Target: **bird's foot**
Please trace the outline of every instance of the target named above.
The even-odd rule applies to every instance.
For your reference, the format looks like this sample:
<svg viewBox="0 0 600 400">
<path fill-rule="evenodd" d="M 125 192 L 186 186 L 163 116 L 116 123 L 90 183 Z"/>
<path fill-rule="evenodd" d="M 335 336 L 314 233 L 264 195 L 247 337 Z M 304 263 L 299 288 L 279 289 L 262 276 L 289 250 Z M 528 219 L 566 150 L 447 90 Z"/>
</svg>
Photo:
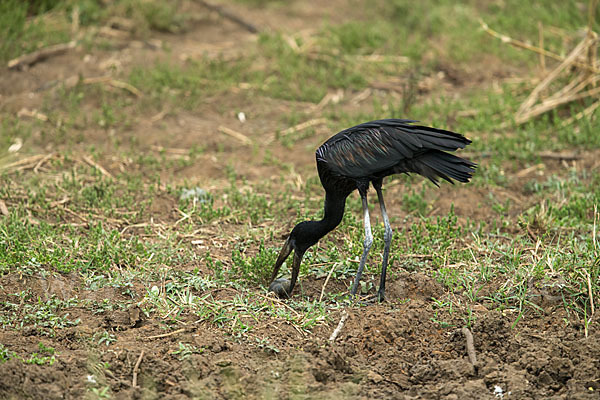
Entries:
<svg viewBox="0 0 600 400">
<path fill-rule="evenodd" d="M 385 296 L 384 292 L 378 292 L 378 293 L 355 299 L 359 304 L 364 305 L 371 305 L 383 302 L 385 300 Z"/>
<path fill-rule="evenodd" d="M 286 299 L 290 297 L 291 293 L 289 293 L 290 282 L 288 279 L 282 278 L 278 278 L 280 279 L 276 279 L 270 284 L 269 289 L 269 291 L 271 291 L 278 295 L 278 297 L 285 299 Z"/>
<path fill-rule="evenodd" d="M 365 306 L 372 305 L 377 303 L 377 295 L 370 295 L 366 296 L 360 297 L 355 298 L 355 302 L 359 304 L 360 305 Z"/>
</svg>

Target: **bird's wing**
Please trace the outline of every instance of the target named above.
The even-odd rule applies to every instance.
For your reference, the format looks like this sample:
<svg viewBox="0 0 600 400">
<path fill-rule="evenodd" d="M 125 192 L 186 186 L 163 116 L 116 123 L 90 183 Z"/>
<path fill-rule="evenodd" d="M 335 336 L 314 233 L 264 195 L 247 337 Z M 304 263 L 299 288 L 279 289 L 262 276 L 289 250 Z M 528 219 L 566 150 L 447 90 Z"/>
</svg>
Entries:
<svg viewBox="0 0 600 400">
<path fill-rule="evenodd" d="M 415 121 L 390 119 L 368 122 L 342 131 L 331 138 L 318 148 L 316 154 L 317 160 L 326 162 L 333 171 L 341 175 L 355 178 L 371 176 L 388 169 L 403 161 L 407 161 L 423 154 L 429 150 L 452 151 L 464 147 L 471 142 L 463 136 L 454 132 L 410 124 Z"/>
</svg>

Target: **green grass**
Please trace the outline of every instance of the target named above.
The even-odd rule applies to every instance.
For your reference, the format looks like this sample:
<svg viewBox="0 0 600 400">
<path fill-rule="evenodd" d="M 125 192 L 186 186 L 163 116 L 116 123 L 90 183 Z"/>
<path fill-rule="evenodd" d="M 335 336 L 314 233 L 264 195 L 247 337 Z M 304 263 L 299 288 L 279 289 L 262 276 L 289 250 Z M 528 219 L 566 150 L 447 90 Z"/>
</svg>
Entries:
<svg viewBox="0 0 600 400">
<path fill-rule="evenodd" d="M 37 4 L 31 4 L 17 0 L 7 0 L 0 3 L 0 35 L 3 39 L 0 45 L 0 61 L 4 62 L 25 53 L 33 51 L 38 47 L 69 41 L 69 23 L 64 15 L 53 13 L 46 14 L 47 18 L 42 18 L 44 14 L 34 18 L 28 18 L 28 12 L 41 13 L 49 7 L 51 2 L 37 2 Z"/>
<path fill-rule="evenodd" d="M 68 317 L 70 313 L 63 311 L 77 305 L 78 301 L 74 298 L 63 301 L 55 297 L 51 297 L 47 300 L 36 298 L 28 291 L 12 294 L 13 299 L 0 302 L 4 311 L 3 315 L 0 321 L 3 328 L 21 329 L 26 328 L 31 328 L 43 335 L 53 337 L 62 329 L 79 324 L 80 320 Z"/>
<path fill-rule="evenodd" d="M 484 4 L 473 1 L 425 1 L 417 3 L 405 0 L 378 3 L 380 8 L 373 8 L 374 18 L 385 14 L 387 22 L 394 25 L 398 41 L 410 53 L 420 58 L 430 51 L 434 52 L 438 59 L 446 61 L 464 63 L 482 59 L 482 56 L 491 54 L 506 61 L 534 63 L 536 59 L 534 55 L 505 45 L 485 34 L 479 27 L 479 20 L 483 19 L 490 27 L 509 36 L 523 40 L 537 40 L 537 25 L 538 21 L 547 26 L 558 26 L 569 31 L 574 31 L 587 25 L 587 10 L 582 10 L 579 3 L 572 1 L 561 3 L 549 0 L 525 4 L 514 0 Z M 547 33 L 546 44 L 554 48 L 560 46 L 561 38 Z M 535 24 L 530 18 L 535 15 Z"/>
<path fill-rule="evenodd" d="M 315 57 L 296 51 L 278 34 L 262 34 L 259 40 L 259 50 L 262 56 L 269 60 L 276 60 L 275 64 L 269 63 L 269 67 L 263 71 L 260 78 L 264 83 L 261 91 L 265 94 L 275 98 L 280 98 L 288 100 L 319 102 L 327 92 L 328 88 L 343 88 L 357 89 L 365 86 L 366 80 L 360 72 L 354 68 L 354 63 L 341 61 L 333 54 L 319 54 Z"/>
<path fill-rule="evenodd" d="M 329 321 L 331 313 L 348 304 L 348 288 L 362 251 L 363 226 L 358 195 L 350 196 L 342 224 L 305 255 L 295 296 L 284 304 L 266 295 L 272 266 L 285 236 L 294 223 L 321 217 L 323 192 L 310 154 L 328 136 L 318 128 L 276 136 L 272 144 L 262 136 L 320 116 L 331 133 L 367 120 L 406 117 L 466 134 L 473 142 L 466 151 L 480 165 L 471 185 L 455 189 L 445 184 L 439 191 L 419 177 L 396 177 L 386 196 L 394 230 L 389 272 L 392 283 L 400 273 L 420 273 L 439 283 L 445 291 L 440 298 L 427 300 L 435 321 L 443 327 L 473 323 L 475 306 L 503 311 L 516 327 L 524 316 L 534 316 L 543 311 L 542 297 L 549 295 L 574 320 L 589 325 L 591 312 L 588 279 L 595 298 L 599 298 L 600 250 L 592 238 L 596 205 L 600 204 L 600 173 L 590 160 L 600 147 L 597 119 L 585 120 L 563 128 L 560 121 L 590 104 L 574 104 L 520 126 L 512 123 L 514 112 L 532 88 L 530 84 L 478 84 L 421 94 L 418 83 L 448 66 L 461 70 L 490 56 L 527 75 L 537 57 L 508 47 L 478 30 L 479 16 L 495 29 L 519 38 L 536 38 L 538 21 L 572 31 L 585 25 L 585 13 L 576 12 L 575 3 L 459 2 L 410 2 L 397 0 L 364 7 L 364 19 L 339 23 L 316 21 L 310 37 L 276 30 L 262 33 L 235 58 L 203 57 L 185 61 L 163 49 L 159 61 L 136 63 L 113 76 L 140 89 L 141 97 L 101 84 L 58 85 L 45 93 L 39 110 L 49 116 L 47 122 L 15 117 L 13 112 L 0 107 L 0 198 L 7 206 L 9 214 L 0 216 L 0 276 L 35 280 L 69 276 L 77 282 L 78 294 L 65 299 L 23 288 L 7 290 L 0 300 L 0 329 L 51 336 L 80 324 L 73 310 L 102 315 L 138 306 L 145 317 L 168 332 L 191 323 L 206 324 L 230 338 L 274 354 L 280 351 L 276 339 L 264 333 L 260 324 L 289 325 L 306 334 Z M 68 20 L 74 2 L 59 3 L 49 11 L 30 14 L 19 1 L 0 4 L 0 33 L 11 39 L 0 43 L 0 60 L 7 60 L 41 45 L 69 39 Z M 177 3 L 119 0 L 104 8 L 94 0 L 79 2 L 82 26 L 100 26 L 119 13 L 141 23 L 136 37 L 188 29 Z M 374 241 L 363 281 L 362 293 L 372 293 L 377 285 L 383 246 L 383 231 L 374 194 L 370 194 Z M 182 153 L 184 135 L 171 130 L 184 113 L 192 113 L 216 126 L 214 136 Z M 24 355 L 0 344 L 0 362 L 17 357 L 27 362 L 47 364 L 61 356 L 48 348 Z M 80 340 L 104 353 L 118 342 L 119 331 L 105 328 Z M 401 94 L 380 89 L 356 106 L 350 99 L 376 82 L 396 82 L 399 77 L 406 81 Z M 242 150 L 215 132 L 218 125 L 234 126 L 257 143 Z M 544 151 L 579 151 L 584 159 L 575 166 L 540 157 Z M 183 341 L 174 344 L 170 355 L 182 362 L 204 349 Z M 27 155 L 53 154 L 41 164 L 3 167 Z M 331 269 L 331 280 L 321 303 L 307 294 L 322 284 Z M 345 96 L 315 112 L 313 106 L 339 88 Z M 250 7 L 284 8 L 280 1 L 240 0 Z M 469 193 L 477 200 L 472 212 L 456 211 Z M 24 139 L 24 148 L 17 156 L 6 151 L 16 138 Z M 250 108 L 246 125 L 237 124 L 235 113 Z M 448 193 L 457 194 L 457 203 L 448 209 L 443 200 Z M 147 125 L 153 115 L 168 109 L 165 120 Z M 116 295 L 100 300 L 89 295 L 103 289 Z M 109 170 L 111 178 L 90 165 L 84 156 Z M 517 173 L 541 163 L 545 165 L 524 177 Z M 100 40 L 91 36 L 88 50 L 99 49 Z M 181 121 L 180 132 L 198 133 Z M 48 16 L 58 15 L 59 24 L 49 25 Z M 184 199 L 183 192 L 205 193 Z M 393 305 L 409 299 L 389 298 Z M 377 61 L 368 61 L 371 55 L 385 56 Z M 399 62 L 396 56 L 409 56 L 408 62 Z M 142 140 L 147 131 L 154 135 L 151 140 Z M 288 159 L 288 154 L 309 154 Z M 289 273 L 289 259 L 282 272 Z"/>
<path fill-rule="evenodd" d="M 21 357 L 16 353 L 7 349 L 4 345 L 0 344 L 0 364 L 1 364 L 13 358 L 21 359 L 25 364 L 47 365 L 51 366 L 55 363 L 56 359 L 56 352 L 54 348 L 49 346 L 44 345 L 41 341 L 38 344 L 38 351 L 31 354 L 25 357 Z"/>
<path fill-rule="evenodd" d="M 150 68 L 146 67 L 134 68 L 129 77 L 129 81 L 135 86 L 143 89 L 154 100 L 158 101 L 162 104 L 166 100 L 189 109 L 193 109 L 201 102 L 228 89 L 252 78 L 252 73 L 247 71 L 250 64 L 246 61 L 229 61 L 206 58 L 191 62 L 183 67 L 175 65 L 160 63 Z"/>
<path fill-rule="evenodd" d="M 100 25 L 106 23 L 115 17 L 129 19 L 133 28 L 133 34 L 139 37 L 148 37 L 151 31 L 178 33 L 187 29 L 187 16 L 179 11 L 178 6 L 179 2 L 162 2 L 138 0 L 119 0 L 106 5 L 100 0 L 83 0 L 33 1 L 5 0 L 0 5 L 0 36 L 4 39 L 0 45 L 0 61 L 5 61 L 46 46 L 72 40 L 71 27 L 73 13 L 76 7 L 80 22 L 84 29 L 92 25 Z"/>
</svg>

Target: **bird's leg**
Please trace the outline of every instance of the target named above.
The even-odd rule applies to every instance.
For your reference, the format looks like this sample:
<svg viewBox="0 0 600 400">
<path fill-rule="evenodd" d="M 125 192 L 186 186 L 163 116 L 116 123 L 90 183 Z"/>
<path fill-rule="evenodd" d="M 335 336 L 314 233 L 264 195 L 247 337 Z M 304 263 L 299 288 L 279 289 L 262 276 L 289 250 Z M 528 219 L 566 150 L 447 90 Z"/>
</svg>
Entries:
<svg viewBox="0 0 600 400">
<path fill-rule="evenodd" d="M 364 220 L 365 235 L 363 252 L 354 282 L 351 289 L 351 296 L 354 297 L 358 289 L 359 282 L 362 275 L 365 264 L 368 254 L 373 242 L 373 237 L 371 231 L 371 229 L 366 192 L 361 192 Z"/>
<path fill-rule="evenodd" d="M 375 189 L 377 193 L 385 229 L 384 238 L 384 244 L 385 242 L 383 257 L 381 274 L 380 285 L 378 292 L 378 299 L 381 303 L 385 298 L 385 289 L 386 273 L 388 262 L 390 247 L 392 239 L 392 230 L 389 221 L 385 206 L 383 195 L 381 188 L 381 184 L 378 185 L 374 184 Z"/>
</svg>

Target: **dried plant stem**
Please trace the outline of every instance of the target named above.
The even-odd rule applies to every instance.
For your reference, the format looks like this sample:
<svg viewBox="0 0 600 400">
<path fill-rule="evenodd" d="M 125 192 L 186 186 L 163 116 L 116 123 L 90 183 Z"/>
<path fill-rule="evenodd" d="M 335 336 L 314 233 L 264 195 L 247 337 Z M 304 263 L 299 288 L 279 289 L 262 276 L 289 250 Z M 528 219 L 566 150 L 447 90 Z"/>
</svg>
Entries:
<svg viewBox="0 0 600 400">
<path fill-rule="evenodd" d="M 232 129 L 228 128 L 224 126 L 218 126 L 218 131 L 236 139 L 242 143 L 246 145 L 248 145 L 252 144 L 252 140 L 243 134 Z"/>
<path fill-rule="evenodd" d="M 69 50 L 74 48 L 76 45 L 76 41 L 69 41 L 71 42 L 58 44 L 41 49 L 9 61 L 7 65 L 9 69 L 14 69 L 16 68 L 23 69 L 38 62 L 53 56 L 59 55 L 64 53 Z"/>
<path fill-rule="evenodd" d="M 151 336 L 146 337 L 145 339 L 154 339 L 167 337 L 181 333 L 185 331 L 186 330 L 185 328 L 181 328 L 181 329 L 176 330 L 168 333 Z"/>
<path fill-rule="evenodd" d="M 343 312 L 342 310 L 342 315 L 340 320 L 337 326 L 333 332 L 332 333 L 329 339 L 329 342 L 334 342 L 341 331 L 344 325 L 347 318 L 348 318 L 348 314 L 346 310 L 344 310 Z"/>
<path fill-rule="evenodd" d="M 83 79 L 82 82 L 84 84 L 88 84 L 103 83 L 107 84 L 116 88 L 123 89 L 128 91 L 137 97 L 142 97 L 142 92 L 132 85 L 126 82 L 116 80 L 109 76 L 101 76 L 99 77 L 92 77 Z"/>
<path fill-rule="evenodd" d="M 139 367 L 141 363 L 142 359 L 144 355 L 144 350 L 142 350 L 139 356 L 133 369 L 132 386 L 132 387 L 136 387 L 137 385 L 137 379 Z"/>
<path fill-rule="evenodd" d="M 600 105 L 600 101 L 597 101 L 582 111 L 571 117 L 561 123 L 561 127 L 564 127 L 569 125 L 574 122 L 579 120 L 585 117 L 589 117 Z"/>
<path fill-rule="evenodd" d="M 579 94 L 567 96 L 559 99 L 554 99 L 545 101 L 534 107 L 522 115 L 516 117 L 515 120 L 518 123 L 522 123 L 527 121 L 534 117 L 542 114 L 557 107 L 557 106 L 588 97 L 595 96 L 600 94 L 600 88 L 595 88 Z"/>
<path fill-rule="evenodd" d="M 4 201 L 0 199 L 0 214 L 4 215 L 5 216 L 9 216 L 9 211 L 7 207 L 5 202 Z"/>
<path fill-rule="evenodd" d="M 84 155 L 82 158 L 85 162 L 96 169 L 100 172 L 105 176 L 109 178 L 113 178 L 113 177 L 107 170 L 97 163 L 91 159 L 91 157 Z"/>
<path fill-rule="evenodd" d="M 54 153 L 50 153 L 44 157 L 38 162 L 37 163 L 33 169 L 33 171 L 34 173 L 38 173 L 39 170 L 43 165 L 45 163 L 54 156 Z"/>
<path fill-rule="evenodd" d="M 28 168 L 30 163 L 32 168 L 33 167 L 35 166 L 39 160 L 45 157 L 45 155 L 36 155 L 34 156 L 28 157 L 14 162 L 6 165 L 0 166 L 0 170 L 9 170 L 15 168 L 21 167 L 25 165 L 24 169 L 25 168 Z"/>
<path fill-rule="evenodd" d="M 578 75 L 566 85 L 551 96 L 547 100 L 552 99 L 559 98 L 569 93 L 576 92 L 581 84 L 584 83 L 584 86 L 587 85 L 588 81 L 583 75 Z"/>
<path fill-rule="evenodd" d="M 290 134 L 295 133 L 308 128 L 319 125 L 326 124 L 327 120 L 324 118 L 315 118 L 317 119 L 312 119 L 288 128 L 280 132 L 280 136 L 286 136 Z M 277 137 L 277 133 L 271 133 L 265 141 L 267 145 L 272 142 Z"/>
<path fill-rule="evenodd" d="M 521 117 L 516 120 L 526 120 L 526 111 L 532 107 L 538 99 L 541 92 L 566 68 L 570 65 L 572 65 L 576 58 L 586 49 L 589 41 L 586 36 L 573 50 L 560 64 L 560 65 L 547 75 L 545 79 L 533 90 L 527 99 L 523 102 L 518 111 L 518 116 L 520 113 Z"/>
<path fill-rule="evenodd" d="M 287 135 L 311 127 L 322 124 L 324 124 L 328 121 L 324 118 L 318 118 L 316 119 L 312 119 L 296 125 L 292 127 L 288 128 L 281 132 L 282 135 Z"/>
<path fill-rule="evenodd" d="M 590 305 L 591 313 L 591 317 L 593 317 L 595 312 L 594 300 L 592 287 L 591 283 L 591 279 L 590 275 L 588 271 L 585 271 L 587 280 L 588 290 Z"/>
<path fill-rule="evenodd" d="M 539 48 L 544 48 L 544 38 L 543 25 L 541 21 L 538 21 L 538 34 Z M 545 56 L 543 53 L 539 53 L 540 66 L 543 72 L 544 70 L 545 72 L 546 68 Z"/>
<path fill-rule="evenodd" d="M 71 15 L 71 34 L 74 36 L 78 33 L 80 25 L 80 10 L 78 5 L 74 5 Z"/>
<path fill-rule="evenodd" d="M 597 222 L 600 218 L 600 216 L 598 213 L 597 205 L 594 205 L 594 212 L 593 231 L 592 235 L 593 241 L 593 245 L 594 251 L 596 251 L 598 246 L 597 241 L 597 233 L 596 235 L 597 229 Z"/>
<path fill-rule="evenodd" d="M 595 11 L 597 7 L 598 0 L 589 0 L 588 5 L 588 25 L 587 23 L 588 33 L 593 31 L 593 27 L 595 20 Z"/>
<path fill-rule="evenodd" d="M 515 123 L 521 124 L 535 117 L 568 103 L 590 97 L 598 97 L 600 92 L 597 88 L 597 84 L 600 80 L 600 71 L 597 67 L 598 63 L 597 56 L 598 34 L 592 30 L 594 24 L 598 0 L 588 0 L 588 28 L 586 34 L 574 48 L 564 57 L 544 49 L 544 26 L 538 22 L 538 39 L 539 47 L 517 40 L 493 30 L 484 22 L 480 20 L 481 27 L 489 34 L 501 40 L 505 43 L 538 53 L 542 70 L 546 68 L 545 56 L 561 62 L 545 76 L 540 83 L 536 85 L 525 101 L 521 104 L 515 115 Z M 557 78 L 562 74 L 570 74 L 570 81 L 549 97 L 543 98 L 542 94 L 548 91 L 552 84 L 556 85 Z M 586 116 L 591 115 L 599 105 L 594 103 L 583 111 L 563 122 L 563 127 Z M 566 47 L 572 36 L 561 30 L 559 34 L 563 37 L 563 43 Z M 556 33 L 554 28 L 550 27 L 547 31 Z"/>
<path fill-rule="evenodd" d="M 540 48 L 518 40 L 510 38 L 510 37 L 502 34 L 492 29 L 484 22 L 480 21 L 481 26 L 488 34 L 501 40 L 506 43 L 538 53 L 550 58 L 554 59 L 558 61 L 564 61 L 565 57 L 562 56 L 542 48 Z M 586 63 L 578 62 L 574 62 L 573 64 L 580 68 L 588 70 L 595 73 L 600 73 L 600 69 L 594 67 Z"/>
<path fill-rule="evenodd" d="M 323 297 L 326 286 L 329 280 L 336 265 L 334 262 L 329 272 L 323 285 L 319 299 L 319 302 L 321 302 Z"/>
</svg>

